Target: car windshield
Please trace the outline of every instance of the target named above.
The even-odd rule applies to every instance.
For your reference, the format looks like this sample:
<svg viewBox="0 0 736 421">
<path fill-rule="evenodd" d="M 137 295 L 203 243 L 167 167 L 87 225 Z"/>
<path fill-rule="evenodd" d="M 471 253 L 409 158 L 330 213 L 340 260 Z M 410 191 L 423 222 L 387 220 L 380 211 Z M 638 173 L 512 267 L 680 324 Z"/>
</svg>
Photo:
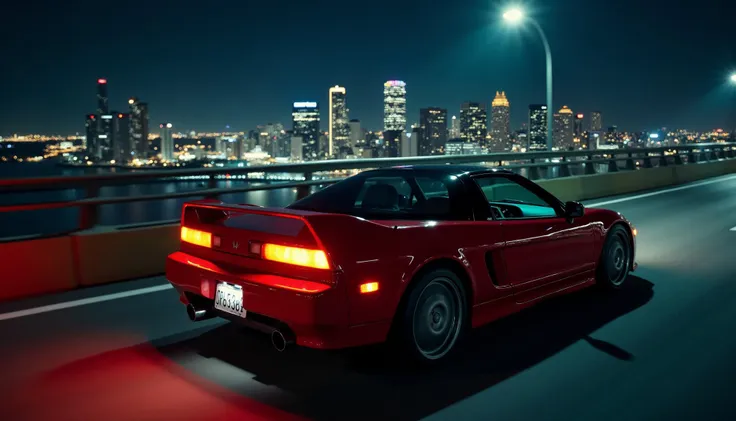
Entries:
<svg viewBox="0 0 736 421">
<path fill-rule="evenodd" d="M 340 182 L 292 204 L 288 208 L 321 212 L 348 214 L 371 219 L 454 219 L 454 181 L 443 175 L 390 174 L 384 175 L 378 173 L 373 175 L 353 177 Z"/>
</svg>

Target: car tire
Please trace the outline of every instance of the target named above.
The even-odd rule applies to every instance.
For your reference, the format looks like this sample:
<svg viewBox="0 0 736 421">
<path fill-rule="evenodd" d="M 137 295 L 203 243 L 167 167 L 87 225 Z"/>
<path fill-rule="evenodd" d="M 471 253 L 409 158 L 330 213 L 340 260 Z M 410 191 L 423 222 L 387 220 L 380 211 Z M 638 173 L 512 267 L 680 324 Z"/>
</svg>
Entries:
<svg viewBox="0 0 736 421">
<path fill-rule="evenodd" d="M 393 342 L 398 348 L 403 360 L 413 364 L 422 366 L 431 365 L 447 360 L 457 348 L 469 325 L 468 299 L 463 283 L 453 271 L 445 269 L 435 269 L 425 273 L 408 289 L 406 298 L 395 321 Z"/>
<path fill-rule="evenodd" d="M 616 290 L 621 288 L 625 282 L 631 269 L 632 252 L 630 238 L 626 229 L 619 225 L 615 225 L 609 232 L 606 238 L 601 254 L 597 274 L 597 282 L 600 288 L 611 290 Z"/>
</svg>

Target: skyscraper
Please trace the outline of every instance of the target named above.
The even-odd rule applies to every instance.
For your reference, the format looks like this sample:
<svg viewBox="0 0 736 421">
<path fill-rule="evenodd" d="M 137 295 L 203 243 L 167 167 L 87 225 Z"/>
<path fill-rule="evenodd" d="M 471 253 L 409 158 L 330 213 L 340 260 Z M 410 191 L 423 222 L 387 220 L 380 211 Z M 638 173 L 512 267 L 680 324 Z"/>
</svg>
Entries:
<svg viewBox="0 0 736 421">
<path fill-rule="evenodd" d="M 420 134 L 422 130 L 420 127 L 414 127 L 411 133 L 403 133 L 401 141 L 401 157 L 414 157 L 418 156 L 418 143 L 420 140 L 421 135 Z"/>
<path fill-rule="evenodd" d="M 293 102 L 292 125 L 294 135 L 302 138 L 303 153 L 302 156 L 303 160 L 315 160 L 319 158 L 320 118 L 319 110 L 317 102 Z"/>
<path fill-rule="evenodd" d="M 132 147 L 129 130 L 130 122 L 130 116 L 126 113 L 119 113 L 113 112 L 112 129 L 113 138 L 112 143 L 114 150 L 114 158 L 117 164 L 123 164 L 131 161 L 132 154 L 131 153 Z"/>
<path fill-rule="evenodd" d="M 528 138 L 529 144 L 527 149 L 530 151 L 538 151 L 547 149 L 547 105 L 541 104 L 533 104 L 529 106 L 529 133 Z"/>
<path fill-rule="evenodd" d="M 598 132 L 602 131 L 602 113 L 599 111 L 594 111 L 590 113 L 591 117 L 591 131 L 594 132 Z"/>
<path fill-rule="evenodd" d="M 487 114 L 486 105 L 482 103 L 466 102 L 461 105 L 460 120 L 460 138 L 467 143 L 474 143 L 480 145 L 484 145 L 487 134 Z"/>
<path fill-rule="evenodd" d="M 442 149 L 447 141 L 447 109 L 431 107 L 429 108 L 424 108 L 420 110 L 420 119 L 419 130 L 413 136 L 418 148 L 418 152 L 419 156 L 426 156 L 435 154 Z"/>
<path fill-rule="evenodd" d="M 562 150 L 568 150 L 572 148 L 574 144 L 573 141 L 573 137 L 574 115 L 572 110 L 565 105 L 554 116 L 554 133 L 553 138 L 554 142 L 554 146 Z"/>
<path fill-rule="evenodd" d="M 89 155 L 95 155 L 95 149 L 97 141 L 98 129 L 98 119 L 96 115 L 92 114 L 87 114 L 85 120 L 85 149 Z"/>
<path fill-rule="evenodd" d="M 588 146 L 587 142 L 588 138 L 587 134 L 584 129 L 583 124 L 584 118 L 584 114 L 579 113 L 575 115 L 573 134 L 573 141 L 576 149 L 587 148 Z"/>
<path fill-rule="evenodd" d="M 148 138 L 149 132 L 149 124 L 148 103 L 140 102 L 138 98 L 133 97 L 128 100 L 130 117 L 130 122 L 129 126 L 131 146 L 134 158 L 141 159 L 147 159 L 149 152 L 149 142 Z"/>
<path fill-rule="evenodd" d="M 384 83 L 384 131 L 405 131 L 406 127 L 406 85 L 404 81 L 392 80 Z"/>
<path fill-rule="evenodd" d="M 349 126 L 350 140 L 351 146 L 356 146 L 361 145 L 365 142 L 365 138 L 361 124 L 360 120 L 356 119 L 349 120 Z"/>
<path fill-rule="evenodd" d="M 168 162 L 173 161 L 173 155 L 174 147 L 172 135 L 172 129 L 173 125 L 170 123 L 166 123 L 164 124 L 160 124 L 161 134 L 160 132 L 161 142 L 161 159 Z"/>
<path fill-rule="evenodd" d="M 452 116 L 449 137 L 451 139 L 456 139 L 460 138 L 461 134 L 460 121 L 456 116 Z"/>
<path fill-rule="evenodd" d="M 87 115 L 85 123 L 86 131 L 86 146 L 88 154 L 88 159 L 95 161 L 112 161 L 116 156 L 113 143 L 114 139 L 113 115 L 110 113 L 108 103 L 107 80 L 100 77 L 97 81 L 97 108 L 96 113 Z"/>
<path fill-rule="evenodd" d="M 235 156 L 237 160 L 242 160 L 244 155 L 246 151 L 246 146 L 245 137 L 242 135 L 238 135 L 235 144 Z"/>
<path fill-rule="evenodd" d="M 346 89 L 337 85 L 329 89 L 329 108 L 330 112 L 329 119 L 329 131 L 328 156 L 333 156 L 340 148 L 348 146 L 350 139 L 349 135 L 348 116 L 348 111 L 346 103 Z"/>
<path fill-rule="evenodd" d="M 97 142 L 95 150 L 95 159 L 103 161 L 109 161 L 114 159 L 113 140 L 114 140 L 113 125 L 113 115 L 108 113 L 99 115 L 98 130 Z"/>
<path fill-rule="evenodd" d="M 109 114 L 108 98 L 107 85 L 107 79 L 101 78 L 97 80 L 97 98 L 98 102 L 97 113 L 98 115 Z"/>
<path fill-rule="evenodd" d="M 584 114 L 580 113 L 579 113 L 575 115 L 573 136 L 578 138 L 582 136 L 584 131 L 583 124 L 584 118 Z"/>
<path fill-rule="evenodd" d="M 492 131 L 491 136 L 492 146 L 492 150 L 498 152 L 511 150 L 510 133 L 510 104 L 506 96 L 505 92 L 496 92 L 496 96 L 492 102 Z"/>
</svg>

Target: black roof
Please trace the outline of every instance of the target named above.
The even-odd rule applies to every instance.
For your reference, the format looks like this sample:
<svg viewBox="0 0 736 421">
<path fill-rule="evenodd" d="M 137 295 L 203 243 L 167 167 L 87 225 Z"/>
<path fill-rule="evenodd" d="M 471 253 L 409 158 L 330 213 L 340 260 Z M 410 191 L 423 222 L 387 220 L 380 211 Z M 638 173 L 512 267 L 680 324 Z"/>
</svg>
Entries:
<svg viewBox="0 0 736 421">
<path fill-rule="evenodd" d="M 410 165 L 380 168 L 368 171 L 369 172 L 378 172 L 390 170 L 424 171 L 436 172 L 451 175 L 459 175 L 467 173 L 471 174 L 476 173 L 487 173 L 491 172 L 504 173 L 512 173 L 511 171 L 503 169 L 478 165 L 458 164 L 430 164 L 426 165 Z"/>
</svg>

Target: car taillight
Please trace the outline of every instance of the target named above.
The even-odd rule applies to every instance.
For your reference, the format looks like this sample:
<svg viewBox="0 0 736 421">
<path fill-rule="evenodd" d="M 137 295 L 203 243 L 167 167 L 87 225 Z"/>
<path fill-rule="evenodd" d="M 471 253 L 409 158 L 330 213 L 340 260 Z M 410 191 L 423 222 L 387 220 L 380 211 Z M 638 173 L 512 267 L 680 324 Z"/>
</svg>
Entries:
<svg viewBox="0 0 736 421">
<path fill-rule="evenodd" d="M 330 269 L 326 254 L 323 250 L 316 250 L 294 247 L 266 243 L 261 246 L 261 255 L 263 259 L 284 263 L 295 265 L 320 269 Z"/>
<path fill-rule="evenodd" d="M 211 233 L 206 232 L 193 229 L 185 227 L 181 227 L 181 240 L 189 243 L 204 247 L 211 248 L 212 246 L 212 237 Z"/>
</svg>

